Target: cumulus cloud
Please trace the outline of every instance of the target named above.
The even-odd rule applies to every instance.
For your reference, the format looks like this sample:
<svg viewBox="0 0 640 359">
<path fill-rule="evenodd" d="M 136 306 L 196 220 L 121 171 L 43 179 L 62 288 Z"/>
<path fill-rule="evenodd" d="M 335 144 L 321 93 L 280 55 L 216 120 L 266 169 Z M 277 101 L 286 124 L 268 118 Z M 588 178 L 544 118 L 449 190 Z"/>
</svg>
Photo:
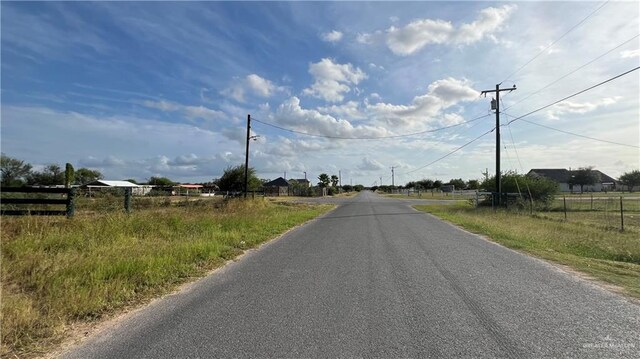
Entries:
<svg viewBox="0 0 640 359">
<path fill-rule="evenodd" d="M 280 105 L 272 116 L 275 121 L 280 124 L 296 130 L 324 136 L 345 137 L 378 137 L 388 135 L 389 131 L 381 127 L 367 126 L 362 125 L 354 126 L 349 121 L 342 119 L 337 119 L 329 115 L 323 114 L 316 110 L 301 108 L 300 101 L 297 97 L 292 97 Z"/>
<path fill-rule="evenodd" d="M 472 101 L 478 98 L 479 91 L 473 89 L 469 80 L 464 79 L 447 78 L 435 81 L 428 86 L 426 94 L 414 97 L 411 103 L 406 105 L 391 104 L 379 102 L 374 104 L 366 103 L 366 108 L 372 116 L 390 125 L 412 127 L 416 124 L 423 124 L 427 120 L 434 118 L 444 110 L 452 106 L 461 102 Z M 454 120 L 453 115 L 449 115 L 443 120 L 448 123 Z"/>
<path fill-rule="evenodd" d="M 321 34 L 320 37 L 323 41 L 328 42 L 336 42 L 340 41 L 343 37 L 343 33 L 339 31 L 335 30 L 332 31 L 327 33 L 325 33 Z"/>
<path fill-rule="evenodd" d="M 317 107 L 320 112 L 332 114 L 341 117 L 352 119 L 362 119 L 366 117 L 360 110 L 358 102 L 354 101 L 349 101 L 345 103 L 340 105 L 335 105 L 323 107 Z"/>
<path fill-rule="evenodd" d="M 363 157 L 361 163 L 356 167 L 359 169 L 365 171 L 373 171 L 380 170 L 385 168 L 386 167 L 376 160 L 368 157 Z"/>
<path fill-rule="evenodd" d="M 147 107 L 156 109 L 165 112 L 180 112 L 187 118 L 192 120 L 196 119 L 211 120 L 216 120 L 225 118 L 224 112 L 212 109 L 202 106 L 192 106 L 184 105 L 169 101 L 163 100 L 160 101 L 146 100 L 141 103 Z"/>
<path fill-rule="evenodd" d="M 318 62 L 310 64 L 309 68 L 309 72 L 314 78 L 314 82 L 311 87 L 303 90 L 304 94 L 323 99 L 330 102 L 341 102 L 344 98 L 344 94 L 351 90 L 350 85 L 356 85 L 368 77 L 363 71 L 349 63 L 345 64 L 339 64 L 328 58 L 325 58 Z"/>
<path fill-rule="evenodd" d="M 265 98 L 271 97 L 275 93 L 279 91 L 285 91 L 285 88 L 277 86 L 270 81 L 255 74 L 251 74 L 242 79 L 237 79 L 236 77 L 234 84 L 227 88 L 221 92 L 223 95 L 234 99 L 239 102 L 245 102 L 247 93 L 257 96 Z"/>
<path fill-rule="evenodd" d="M 387 46 L 394 54 L 404 56 L 410 55 L 431 44 L 445 44 L 454 45 L 461 44 L 468 45 L 481 40 L 486 37 L 493 37 L 496 32 L 500 30 L 505 22 L 516 9 L 516 5 L 505 5 L 499 8 L 491 7 L 481 10 L 476 20 L 470 23 L 463 23 L 457 28 L 449 21 L 438 19 L 417 19 L 402 27 L 391 26 L 383 33 L 379 31 L 372 33 L 359 34 L 356 40 L 360 43 L 370 44 L 379 39 L 383 39 Z"/>
<path fill-rule="evenodd" d="M 600 107 L 612 105 L 618 102 L 619 97 L 614 97 L 612 98 L 605 98 L 600 101 L 594 102 L 582 102 L 582 103 L 567 101 L 559 103 L 551 108 L 547 113 L 547 118 L 554 120 L 558 120 L 562 115 L 571 114 L 584 114 L 595 110 Z"/>
</svg>

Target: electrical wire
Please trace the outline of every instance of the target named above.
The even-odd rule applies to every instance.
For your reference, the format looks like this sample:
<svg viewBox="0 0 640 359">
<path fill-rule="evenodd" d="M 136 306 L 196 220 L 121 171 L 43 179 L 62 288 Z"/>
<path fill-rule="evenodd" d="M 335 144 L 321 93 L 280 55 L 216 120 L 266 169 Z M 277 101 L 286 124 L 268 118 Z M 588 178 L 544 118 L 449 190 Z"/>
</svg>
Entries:
<svg viewBox="0 0 640 359">
<path fill-rule="evenodd" d="M 530 115 L 550 107 L 571 98 L 591 90 L 614 80 L 629 74 L 640 69 L 640 66 L 639 66 L 632 69 L 601 82 L 588 88 L 584 89 L 573 94 L 565 97 L 550 104 L 546 105 L 515 118 L 508 122 L 507 125 L 519 120 Z"/>
<path fill-rule="evenodd" d="M 508 75 L 505 79 L 500 82 L 501 83 L 505 82 L 532 62 L 541 55 L 567 35 L 582 24 L 593 15 L 611 1 L 607 0 L 601 5 L 572 27 L 557 39 L 534 56 L 528 61 L 519 68 Z"/>
<path fill-rule="evenodd" d="M 564 130 L 545 125 L 540 124 L 532 121 L 521 119 L 522 121 L 530 124 L 548 129 L 567 134 L 591 140 L 612 144 L 628 147 L 635 148 L 640 148 L 640 146 L 633 145 L 612 141 L 596 138 Z M 502 113 L 508 116 L 513 117 L 513 116 L 503 112 Z"/>
<path fill-rule="evenodd" d="M 387 139 L 407 137 L 415 136 L 428 133 L 436 132 L 456 127 L 476 121 L 489 116 L 492 114 L 485 114 L 487 115 L 480 116 L 467 121 L 452 125 L 418 132 L 405 134 L 385 136 L 373 137 L 358 137 L 336 136 L 316 134 L 300 131 L 295 130 L 283 127 L 270 123 L 263 121 L 257 119 L 251 118 L 251 120 L 262 124 L 268 126 L 284 131 L 308 136 L 316 137 L 333 139 L 350 140 L 370 140 Z"/>
<path fill-rule="evenodd" d="M 612 52 L 630 42 L 639 37 L 640 35 L 637 35 L 623 42 L 618 45 L 595 58 L 588 62 L 569 72 L 557 79 L 553 81 L 541 88 L 536 91 L 529 94 L 515 103 L 504 109 L 507 110 L 513 107 L 531 97 L 537 94 L 553 85 L 576 72 L 589 65 Z"/>
<path fill-rule="evenodd" d="M 467 142 L 466 143 L 441 157 L 429 163 L 422 166 L 411 171 L 405 172 L 405 174 L 409 174 L 420 170 L 424 168 L 434 164 L 446 158 L 465 147 L 466 147 L 476 141 L 495 130 L 495 126 L 492 129 L 485 132 L 479 136 Z"/>
</svg>

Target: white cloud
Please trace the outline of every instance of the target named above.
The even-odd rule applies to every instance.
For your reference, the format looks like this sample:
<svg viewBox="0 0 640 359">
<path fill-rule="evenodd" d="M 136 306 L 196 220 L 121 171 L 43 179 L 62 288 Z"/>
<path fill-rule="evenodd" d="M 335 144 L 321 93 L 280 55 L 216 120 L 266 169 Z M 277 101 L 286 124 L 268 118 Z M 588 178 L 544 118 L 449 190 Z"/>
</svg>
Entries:
<svg viewBox="0 0 640 359">
<path fill-rule="evenodd" d="M 187 118 L 192 120 L 197 119 L 201 119 L 210 121 L 222 119 L 226 117 L 224 112 L 215 110 L 202 106 L 192 106 L 184 105 L 169 101 L 163 100 L 160 101 L 146 100 L 141 103 L 147 107 L 156 109 L 165 112 L 180 112 Z"/>
<path fill-rule="evenodd" d="M 222 91 L 221 94 L 234 99 L 239 102 L 246 102 L 246 94 L 251 94 L 265 98 L 271 97 L 275 93 L 279 91 L 285 91 L 285 88 L 277 86 L 270 81 L 255 74 L 251 74 L 242 79 L 237 79 L 236 77 L 234 84 Z"/>
<path fill-rule="evenodd" d="M 315 110 L 305 109 L 300 106 L 300 100 L 296 97 L 292 97 L 281 104 L 273 115 L 274 120 L 281 125 L 285 125 L 296 130 L 319 135 L 341 137 L 381 137 L 389 134 L 389 131 L 381 127 L 367 126 L 362 125 L 354 126 L 348 121 L 343 119 L 337 119 L 329 115 L 323 114 Z"/>
<path fill-rule="evenodd" d="M 463 79 L 447 78 L 435 81 L 428 86 L 426 94 L 414 97 L 411 103 L 407 105 L 401 105 L 378 102 L 374 104 L 366 104 L 366 109 L 370 111 L 371 115 L 381 121 L 390 125 L 412 128 L 428 123 L 430 119 L 434 119 L 445 109 L 462 102 L 472 101 L 478 98 L 479 92 L 473 89 L 469 80 Z M 444 119 L 445 124 L 452 121 L 452 115 L 447 115 L 450 117 Z"/>
<path fill-rule="evenodd" d="M 349 63 L 345 64 L 339 64 L 328 58 L 325 58 L 318 62 L 310 64 L 309 68 L 309 72 L 314 78 L 314 82 L 311 87 L 303 90 L 304 94 L 323 99 L 332 102 L 341 102 L 344 98 L 344 94 L 351 90 L 350 85 L 356 85 L 368 76 L 363 71 Z"/>
<path fill-rule="evenodd" d="M 576 102 L 566 101 L 559 103 L 547 111 L 547 118 L 554 120 L 558 120 L 562 115 L 571 114 L 584 114 L 595 110 L 600 107 L 612 105 L 616 103 L 621 98 L 617 97 L 612 98 L 605 98 L 600 101 L 594 102 L 584 102 L 580 103 Z"/>
<path fill-rule="evenodd" d="M 500 29 L 504 22 L 508 19 L 512 12 L 516 9 L 516 5 L 504 5 L 503 7 L 497 8 L 492 7 L 481 10 L 477 20 L 469 24 L 465 24 L 461 25 L 455 36 L 454 40 L 456 43 L 469 44 L 479 41 L 484 37 L 493 33 Z"/>
<path fill-rule="evenodd" d="M 345 103 L 340 105 L 335 105 L 324 107 L 318 107 L 319 112 L 329 113 L 337 116 L 344 117 L 351 119 L 361 119 L 365 118 L 364 114 L 360 111 L 358 102 L 354 101 L 349 101 Z"/>
<path fill-rule="evenodd" d="M 363 159 L 362 157 L 362 162 L 356 167 L 359 169 L 365 171 L 375 171 L 380 170 L 385 168 L 385 166 L 376 160 L 368 157 L 364 157 Z"/>
<path fill-rule="evenodd" d="M 481 10 L 479 16 L 474 22 L 462 24 L 458 29 L 449 21 L 438 19 L 423 19 L 415 20 L 403 27 L 392 26 L 386 30 L 385 39 L 386 44 L 393 53 L 404 56 L 410 55 L 430 44 L 463 44 L 467 45 L 479 41 L 485 37 L 489 37 L 499 30 L 515 9 L 516 5 L 505 5 L 499 8 L 492 7 Z M 356 40 L 361 43 L 372 43 L 375 37 L 370 34 L 360 34 Z"/>
<path fill-rule="evenodd" d="M 336 42 L 340 41 L 343 37 L 343 33 L 339 31 L 335 30 L 332 31 L 327 33 L 322 33 L 320 37 L 323 41 L 328 42 Z"/>
<path fill-rule="evenodd" d="M 637 50 L 630 50 L 622 51 L 620 54 L 622 58 L 631 58 L 640 57 L 640 49 L 635 49 Z"/>
</svg>

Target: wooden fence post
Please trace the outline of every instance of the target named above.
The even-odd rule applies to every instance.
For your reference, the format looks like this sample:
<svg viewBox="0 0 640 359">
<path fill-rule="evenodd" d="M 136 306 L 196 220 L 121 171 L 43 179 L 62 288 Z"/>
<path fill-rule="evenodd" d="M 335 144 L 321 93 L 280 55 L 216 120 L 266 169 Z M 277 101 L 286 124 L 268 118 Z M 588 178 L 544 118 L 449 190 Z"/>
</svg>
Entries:
<svg viewBox="0 0 640 359">
<path fill-rule="evenodd" d="M 620 209 L 621 227 L 621 231 L 624 231 L 624 217 L 623 202 L 623 198 L 624 197 L 620 196 Z"/>
<path fill-rule="evenodd" d="M 125 212 L 128 214 L 131 213 L 131 208 L 132 192 L 132 188 L 125 188 L 124 205 Z"/>
<path fill-rule="evenodd" d="M 566 200 L 566 196 L 563 196 L 564 208 L 564 218 L 566 222 L 567 219 L 567 211 Z"/>
<path fill-rule="evenodd" d="M 74 216 L 75 212 L 75 202 L 76 188 L 70 188 L 68 193 L 67 193 L 66 214 L 67 218 L 71 218 Z"/>
</svg>

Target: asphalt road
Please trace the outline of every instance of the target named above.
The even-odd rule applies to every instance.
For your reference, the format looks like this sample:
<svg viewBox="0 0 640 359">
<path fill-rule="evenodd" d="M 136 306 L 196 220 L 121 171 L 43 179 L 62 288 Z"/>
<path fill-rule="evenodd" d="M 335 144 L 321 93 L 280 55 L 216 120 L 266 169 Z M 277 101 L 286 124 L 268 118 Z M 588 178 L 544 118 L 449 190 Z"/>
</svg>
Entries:
<svg viewBox="0 0 640 359">
<path fill-rule="evenodd" d="M 479 358 L 573 357 L 577 358 L 640 357 L 640 305 L 607 291 L 543 262 L 501 247 L 409 207 L 410 202 L 384 198 L 365 192 L 352 199 L 347 199 L 334 211 L 252 252 L 180 293 L 166 297 L 85 341 L 82 345 L 65 354 L 65 358 L 448 358 L 458 357 Z"/>
</svg>

